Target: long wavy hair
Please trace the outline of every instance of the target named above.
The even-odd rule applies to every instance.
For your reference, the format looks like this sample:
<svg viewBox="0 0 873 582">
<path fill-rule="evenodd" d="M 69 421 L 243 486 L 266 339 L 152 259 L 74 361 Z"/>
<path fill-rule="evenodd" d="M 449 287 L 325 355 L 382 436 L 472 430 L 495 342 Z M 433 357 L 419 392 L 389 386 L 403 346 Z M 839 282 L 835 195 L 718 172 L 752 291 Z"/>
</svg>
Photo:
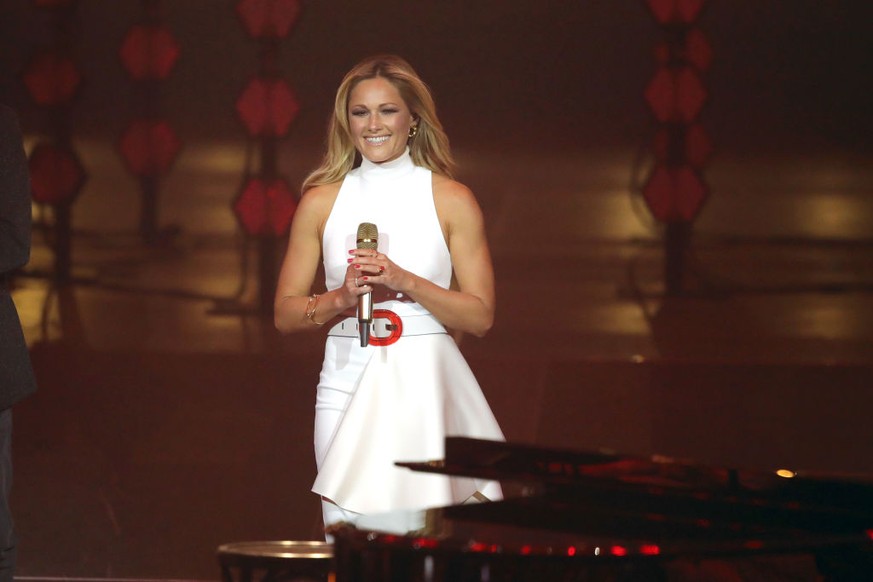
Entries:
<svg viewBox="0 0 873 582">
<path fill-rule="evenodd" d="M 414 163 L 451 178 L 453 174 L 455 165 L 450 150 L 449 141 L 436 114 L 436 107 L 428 87 L 405 60 L 395 55 L 377 55 L 363 60 L 350 70 L 343 79 L 337 91 L 333 112 L 329 121 L 326 152 L 319 167 L 307 176 L 302 185 L 302 193 L 315 186 L 338 182 L 354 167 L 359 156 L 351 136 L 348 118 L 348 108 L 349 96 L 356 85 L 361 81 L 378 77 L 384 78 L 395 86 L 417 122 L 417 133 L 408 142 L 411 157 Z"/>
</svg>

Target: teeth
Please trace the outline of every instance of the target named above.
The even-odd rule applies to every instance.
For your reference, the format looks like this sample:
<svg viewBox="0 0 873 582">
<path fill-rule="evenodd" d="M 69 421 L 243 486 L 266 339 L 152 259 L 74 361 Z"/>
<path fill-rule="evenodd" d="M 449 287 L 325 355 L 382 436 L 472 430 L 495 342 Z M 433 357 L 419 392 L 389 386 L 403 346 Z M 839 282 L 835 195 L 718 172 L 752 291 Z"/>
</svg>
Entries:
<svg viewBox="0 0 873 582">
<path fill-rule="evenodd" d="M 381 144 L 388 140 L 390 138 L 387 136 L 381 136 L 377 137 L 369 137 L 365 138 L 368 143 L 377 144 L 375 145 Z"/>
</svg>

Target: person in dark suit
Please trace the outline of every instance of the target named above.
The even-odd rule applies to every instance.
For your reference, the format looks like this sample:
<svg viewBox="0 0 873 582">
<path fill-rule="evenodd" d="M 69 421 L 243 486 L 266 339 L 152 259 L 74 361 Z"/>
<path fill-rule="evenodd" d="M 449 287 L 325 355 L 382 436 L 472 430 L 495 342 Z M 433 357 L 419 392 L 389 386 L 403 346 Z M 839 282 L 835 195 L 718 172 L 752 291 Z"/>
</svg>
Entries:
<svg viewBox="0 0 873 582">
<path fill-rule="evenodd" d="M 12 435 L 12 406 L 37 389 L 28 352 L 17 311 L 10 294 L 8 283 L 11 274 L 28 262 L 30 254 L 31 200 L 27 160 L 24 152 L 22 135 L 15 112 L 0 103 L 0 582 L 12 582 L 16 560 L 16 539 L 9 504 L 9 497 L 12 481 L 11 439 Z"/>
</svg>

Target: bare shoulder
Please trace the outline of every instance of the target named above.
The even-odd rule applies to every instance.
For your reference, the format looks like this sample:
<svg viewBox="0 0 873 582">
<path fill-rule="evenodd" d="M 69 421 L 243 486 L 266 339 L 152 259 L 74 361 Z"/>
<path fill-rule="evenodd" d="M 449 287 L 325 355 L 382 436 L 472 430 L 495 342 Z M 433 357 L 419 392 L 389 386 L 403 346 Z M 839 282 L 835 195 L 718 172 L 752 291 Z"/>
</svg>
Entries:
<svg viewBox="0 0 873 582">
<path fill-rule="evenodd" d="M 484 217 L 473 192 L 463 184 L 445 176 L 433 174 L 433 195 L 436 212 L 447 240 L 452 241 L 457 233 L 480 233 L 484 227 Z"/>
<path fill-rule="evenodd" d="M 303 195 L 298 206 L 298 211 L 322 223 L 326 220 L 332 209 L 340 189 L 341 182 L 315 186 L 307 190 Z"/>
<path fill-rule="evenodd" d="M 438 212 L 446 211 L 451 213 L 458 212 L 466 212 L 472 209 L 478 212 L 479 207 L 474 194 L 466 185 L 445 176 L 433 173 L 433 189 L 434 199 Z"/>
<path fill-rule="evenodd" d="M 305 206 L 307 210 L 320 213 L 325 210 L 329 212 L 333 205 L 337 197 L 342 182 L 335 183 L 315 186 L 307 190 L 303 195 L 300 202 L 300 207 Z"/>
<path fill-rule="evenodd" d="M 299 202 L 293 218 L 292 233 L 296 231 L 309 232 L 319 237 L 334 205 L 340 188 L 341 183 L 335 183 L 315 186 L 304 192 Z"/>
</svg>

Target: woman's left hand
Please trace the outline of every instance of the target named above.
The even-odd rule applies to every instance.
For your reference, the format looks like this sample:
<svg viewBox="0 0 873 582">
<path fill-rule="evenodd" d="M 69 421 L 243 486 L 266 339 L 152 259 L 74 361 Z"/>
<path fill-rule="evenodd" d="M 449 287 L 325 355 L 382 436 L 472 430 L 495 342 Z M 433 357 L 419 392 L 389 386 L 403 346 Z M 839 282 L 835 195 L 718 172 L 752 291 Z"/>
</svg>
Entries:
<svg viewBox="0 0 873 582">
<path fill-rule="evenodd" d="M 385 254 L 369 249 L 353 249 L 348 252 L 353 256 L 347 260 L 361 273 L 360 278 L 361 284 L 376 285 L 382 285 L 395 291 L 402 292 L 406 291 L 411 276 L 409 272 L 394 264 Z"/>
</svg>

